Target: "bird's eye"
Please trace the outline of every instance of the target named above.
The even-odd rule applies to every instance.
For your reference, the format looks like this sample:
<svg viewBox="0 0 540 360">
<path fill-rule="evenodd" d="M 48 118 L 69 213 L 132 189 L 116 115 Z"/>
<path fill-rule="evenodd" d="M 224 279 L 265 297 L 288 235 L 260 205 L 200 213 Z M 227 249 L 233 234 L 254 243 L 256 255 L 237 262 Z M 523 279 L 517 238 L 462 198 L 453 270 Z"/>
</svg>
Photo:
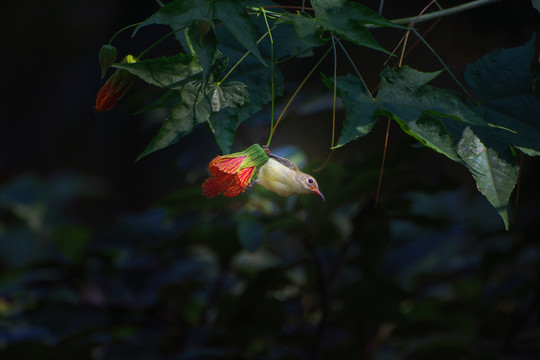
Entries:
<svg viewBox="0 0 540 360">
<path fill-rule="evenodd" d="M 309 184 L 313 184 L 314 180 L 311 178 L 309 178 L 308 181 Z"/>
</svg>

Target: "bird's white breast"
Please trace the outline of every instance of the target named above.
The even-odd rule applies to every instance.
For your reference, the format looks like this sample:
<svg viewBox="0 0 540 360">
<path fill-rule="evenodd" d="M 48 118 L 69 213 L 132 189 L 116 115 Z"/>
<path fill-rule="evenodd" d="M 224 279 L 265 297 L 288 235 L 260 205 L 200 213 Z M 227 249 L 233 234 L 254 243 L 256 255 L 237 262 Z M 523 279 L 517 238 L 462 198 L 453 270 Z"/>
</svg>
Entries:
<svg viewBox="0 0 540 360">
<path fill-rule="evenodd" d="M 257 179 L 257 183 L 274 192 L 282 196 L 288 197 L 298 192 L 296 180 L 296 172 L 273 158 L 269 158 L 268 162 L 260 168 Z"/>
</svg>

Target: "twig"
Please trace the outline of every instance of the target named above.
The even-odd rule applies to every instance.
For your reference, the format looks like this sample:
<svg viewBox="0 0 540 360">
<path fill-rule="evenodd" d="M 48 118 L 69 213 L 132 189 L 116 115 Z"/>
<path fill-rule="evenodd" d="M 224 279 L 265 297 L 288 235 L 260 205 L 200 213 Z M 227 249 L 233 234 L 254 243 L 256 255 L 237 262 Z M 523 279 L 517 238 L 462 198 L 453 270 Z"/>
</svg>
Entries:
<svg viewBox="0 0 540 360">
<path fill-rule="evenodd" d="M 396 24 L 400 25 L 405 24 L 412 22 L 418 23 L 428 21 L 439 18 L 451 15 L 486 5 L 501 1 L 502 0 L 477 0 L 467 3 L 463 4 L 453 7 L 441 10 L 435 11 L 431 13 L 419 16 L 396 19 L 391 21 Z M 369 24 L 365 26 L 368 28 L 379 28 L 383 26 L 377 25 L 373 25 Z"/>
</svg>

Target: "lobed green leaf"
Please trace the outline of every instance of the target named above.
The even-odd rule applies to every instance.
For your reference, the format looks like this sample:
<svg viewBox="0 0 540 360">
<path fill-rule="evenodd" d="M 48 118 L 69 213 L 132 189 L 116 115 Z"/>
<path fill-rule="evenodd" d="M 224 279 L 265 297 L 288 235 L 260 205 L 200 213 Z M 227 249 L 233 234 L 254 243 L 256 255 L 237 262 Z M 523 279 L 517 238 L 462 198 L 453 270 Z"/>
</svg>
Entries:
<svg viewBox="0 0 540 360">
<path fill-rule="evenodd" d="M 478 190 L 486 197 L 497 211 L 503 220 L 507 230 L 509 229 L 508 210 L 508 202 L 517 180 L 519 172 L 519 166 L 514 156 L 509 153 L 509 149 L 504 150 L 500 147 L 496 148 L 487 147 L 477 135 L 473 131 L 470 127 L 466 127 L 463 132 L 462 137 L 457 146 L 457 151 L 469 169 L 476 182 Z"/>
<path fill-rule="evenodd" d="M 161 57 L 152 59 L 144 60 L 129 64 L 115 64 L 114 67 L 124 69 L 137 76 L 146 82 L 157 87 L 168 88 L 175 88 L 183 81 L 196 74 L 201 72 L 201 67 L 195 56 L 180 53 L 170 57 Z"/>
<path fill-rule="evenodd" d="M 153 152 L 177 143 L 181 138 L 191 133 L 196 126 L 205 122 L 209 122 L 211 113 L 219 111 L 223 108 L 241 106 L 248 101 L 249 97 L 244 84 L 239 82 L 232 82 L 219 85 L 215 84 L 208 84 L 204 89 L 192 83 L 183 86 L 179 91 L 180 102 L 174 107 L 173 107 L 169 116 L 164 122 L 157 134 L 146 148 L 138 157 L 139 159 Z"/>
</svg>

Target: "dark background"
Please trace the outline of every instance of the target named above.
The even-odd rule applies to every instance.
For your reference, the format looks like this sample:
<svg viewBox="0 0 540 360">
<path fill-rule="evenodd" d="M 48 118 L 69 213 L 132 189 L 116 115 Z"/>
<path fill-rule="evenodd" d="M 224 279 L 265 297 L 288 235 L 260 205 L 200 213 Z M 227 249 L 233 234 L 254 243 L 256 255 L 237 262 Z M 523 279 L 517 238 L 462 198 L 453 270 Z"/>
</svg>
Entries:
<svg viewBox="0 0 540 360">
<path fill-rule="evenodd" d="M 327 202 L 305 197 L 287 201 L 255 188 L 239 198 L 206 200 L 200 192 L 209 160 L 221 152 L 206 124 L 176 145 L 134 162 L 160 125 L 153 116 L 133 114 L 158 93 L 139 81 L 111 112 L 95 113 L 95 96 L 102 83 L 97 55 L 100 47 L 120 28 L 145 19 L 159 7 L 152 1 L 89 1 L 11 2 L 2 5 L 3 73 L 2 117 L 0 139 L 0 358 L 148 358 L 192 358 L 187 355 L 237 358 L 309 358 L 317 354 L 332 358 L 486 358 L 531 359 L 540 357 L 539 290 L 540 250 L 536 225 L 540 219 L 538 159 L 524 157 L 517 210 L 508 233 L 496 213 L 479 193 L 466 169 L 429 150 L 413 148 L 415 142 L 392 124 L 380 207 L 372 210 L 387 123 L 381 120 L 371 134 L 334 153 L 330 165 L 316 175 Z M 443 19 L 425 38 L 461 80 L 465 66 L 497 48 L 522 46 L 539 29 L 540 17 L 528 0 L 508 0 Z M 331 95 L 315 75 L 298 97 L 274 137 L 273 148 L 303 153 L 308 172 L 321 164 L 329 153 L 331 124 Z M 146 28 L 132 39 L 128 30 L 115 40 L 120 55 L 138 54 L 168 30 L 158 26 Z M 267 113 L 241 125 L 232 150 L 267 141 Z M 385 55 L 369 50 L 350 50 L 369 87 L 375 88 Z M 282 67 L 287 91 L 278 110 L 317 59 L 313 57 L 288 62 Z M 390 19 L 416 15 L 428 1 L 385 1 L 384 15 Z M 431 53 L 420 44 L 404 62 L 424 72 L 442 69 Z M 393 49 L 402 34 L 393 30 L 374 30 L 375 38 L 388 49 Z M 181 48 L 172 40 L 154 49 L 150 56 L 172 55 Z M 442 74 L 433 85 L 456 89 L 449 76 Z M 339 75 L 352 71 L 344 56 L 340 56 Z M 279 265 L 263 263 L 267 252 L 279 259 Z M 246 253 L 254 258 L 239 266 L 237 255 Z M 260 239 L 257 227 L 264 228 L 264 242 L 254 244 L 248 239 Z M 331 59 L 320 67 L 325 74 L 332 74 Z M 320 287 L 320 279 L 334 276 L 335 282 Z M 378 1 L 361 2 L 377 10 Z M 445 8 L 462 1 L 441 1 Z M 431 23 L 418 25 L 424 31 Z"/>
</svg>

